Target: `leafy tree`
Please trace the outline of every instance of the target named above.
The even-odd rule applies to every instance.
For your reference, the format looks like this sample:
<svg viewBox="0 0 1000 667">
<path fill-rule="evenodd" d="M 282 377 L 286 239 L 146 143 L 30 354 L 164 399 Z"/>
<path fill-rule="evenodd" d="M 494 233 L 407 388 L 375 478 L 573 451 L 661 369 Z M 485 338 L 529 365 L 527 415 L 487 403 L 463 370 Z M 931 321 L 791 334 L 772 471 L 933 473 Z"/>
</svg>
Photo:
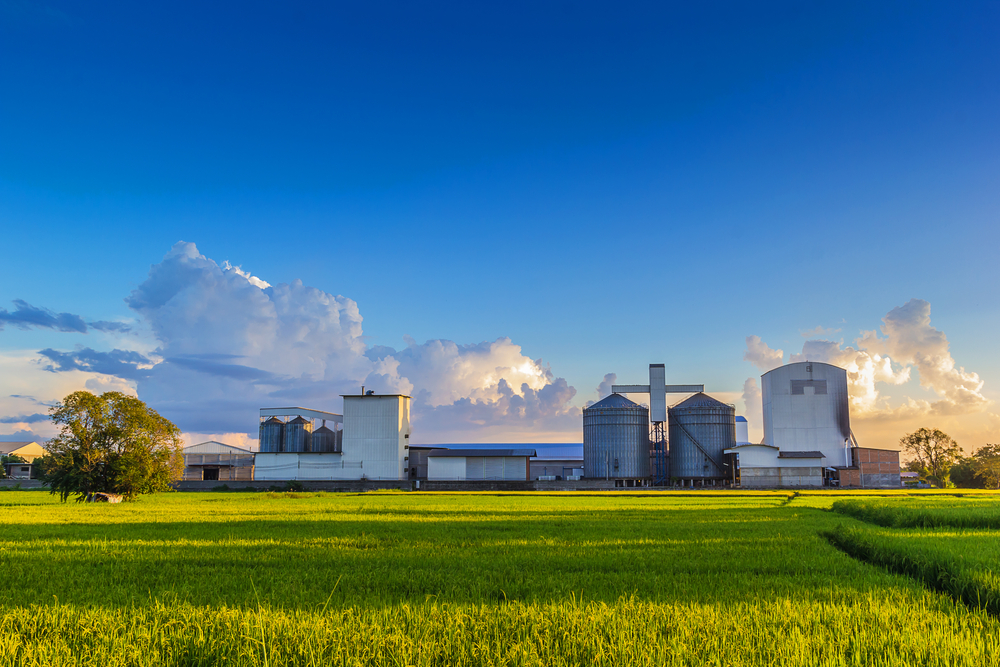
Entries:
<svg viewBox="0 0 1000 667">
<path fill-rule="evenodd" d="M 52 459 L 46 462 L 45 483 L 64 500 L 75 493 L 79 501 L 99 492 L 119 494 L 129 501 L 137 495 L 169 490 L 171 482 L 182 478 L 183 465 L 178 428 L 138 399 L 118 392 L 108 392 L 99 396 L 80 390 L 71 394 L 50 409 L 51 418 L 62 431 L 46 445 Z"/>
<path fill-rule="evenodd" d="M 948 435 L 937 429 L 922 428 L 901 438 L 900 443 L 905 451 L 914 457 L 911 463 L 917 464 L 922 475 L 935 483 L 942 488 L 948 484 L 950 469 L 962 458 L 962 451 L 958 444 Z"/>
<path fill-rule="evenodd" d="M 987 444 L 976 451 L 971 458 L 976 477 L 982 481 L 987 488 L 1000 489 L 1000 444 Z"/>
<path fill-rule="evenodd" d="M 974 458 L 970 457 L 963 457 L 949 470 L 949 479 L 957 486 L 963 488 L 983 488 L 983 483 L 976 475 L 976 463 Z"/>
</svg>

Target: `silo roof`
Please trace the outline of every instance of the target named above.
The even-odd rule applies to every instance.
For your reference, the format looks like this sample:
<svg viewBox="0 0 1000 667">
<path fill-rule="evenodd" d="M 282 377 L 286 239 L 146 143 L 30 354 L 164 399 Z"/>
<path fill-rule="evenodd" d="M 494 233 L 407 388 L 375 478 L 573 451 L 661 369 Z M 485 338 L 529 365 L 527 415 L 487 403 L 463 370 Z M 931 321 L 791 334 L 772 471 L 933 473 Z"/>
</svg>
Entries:
<svg viewBox="0 0 1000 667">
<path fill-rule="evenodd" d="M 618 393 L 613 393 L 603 399 L 585 409 L 604 408 L 637 408 L 642 407 Z"/>
<path fill-rule="evenodd" d="M 674 408 L 717 407 L 731 407 L 730 405 L 722 402 L 704 393 L 700 392 L 671 407 Z"/>
</svg>

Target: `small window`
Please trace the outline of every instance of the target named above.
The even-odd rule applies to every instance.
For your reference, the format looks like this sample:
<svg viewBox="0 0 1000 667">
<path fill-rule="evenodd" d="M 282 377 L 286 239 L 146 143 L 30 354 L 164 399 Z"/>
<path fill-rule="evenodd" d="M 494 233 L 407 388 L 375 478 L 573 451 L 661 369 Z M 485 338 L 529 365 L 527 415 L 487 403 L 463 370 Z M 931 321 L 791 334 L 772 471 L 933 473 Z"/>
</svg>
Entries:
<svg viewBox="0 0 1000 667">
<path fill-rule="evenodd" d="M 810 363 L 806 365 L 806 372 L 812 373 L 811 372 L 813 371 L 812 364 Z"/>
</svg>

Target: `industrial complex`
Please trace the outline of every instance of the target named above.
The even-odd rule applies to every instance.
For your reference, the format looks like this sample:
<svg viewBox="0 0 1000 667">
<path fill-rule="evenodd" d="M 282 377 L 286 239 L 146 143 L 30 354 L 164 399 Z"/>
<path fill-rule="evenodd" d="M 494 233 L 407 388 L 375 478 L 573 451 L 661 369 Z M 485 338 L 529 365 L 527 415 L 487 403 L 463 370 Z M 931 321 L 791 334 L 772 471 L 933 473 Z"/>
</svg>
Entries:
<svg viewBox="0 0 1000 667">
<path fill-rule="evenodd" d="M 701 384 L 667 384 L 664 364 L 649 365 L 649 384 L 612 386 L 612 394 L 582 410 L 582 458 L 539 459 L 534 448 L 513 445 L 479 446 L 410 445 L 410 396 L 369 391 L 344 396 L 344 415 L 303 407 L 263 408 L 259 411 L 259 452 L 252 452 L 213 441 L 185 448 L 185 481 L 409 482 L 417 489 L 421 483 L 545 483 L 545 488 L 724 487 L 757 488 L 789 488 L 836 487 L 891 488 L 900 486 L 899 451 L 861 447 L 851 430 L 846 370 L 826 363 L 806 361 L 782 366 L 762 375 L 764 437 L 759 443 L 749 441 L 747 419 L 737 415 L 735 406 L 712 397 Z M 632 400 L 649 396 L 647 404 Z"/>
</svg>

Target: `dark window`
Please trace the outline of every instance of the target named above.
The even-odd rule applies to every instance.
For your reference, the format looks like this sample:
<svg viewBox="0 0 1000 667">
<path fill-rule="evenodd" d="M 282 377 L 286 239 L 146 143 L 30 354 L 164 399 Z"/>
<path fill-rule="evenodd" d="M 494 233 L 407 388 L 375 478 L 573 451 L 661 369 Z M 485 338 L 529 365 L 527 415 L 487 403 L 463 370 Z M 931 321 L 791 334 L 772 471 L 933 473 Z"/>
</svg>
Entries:
<svg viewBox="0 0 1000 667">
<path fill-rule="evenodd" d="M 217 481 L 219 478 L 219 470 L 206 468 L 203 472 L 203 480 L 208 481 Z"/>
<path fill-rule="evenodd" d="M 805 395 L 805 387 L 812 387 L 814 395 L 827 395 L 827 385 L 826 380 L 791 380 L 791 395 Z"/>
</svg>

